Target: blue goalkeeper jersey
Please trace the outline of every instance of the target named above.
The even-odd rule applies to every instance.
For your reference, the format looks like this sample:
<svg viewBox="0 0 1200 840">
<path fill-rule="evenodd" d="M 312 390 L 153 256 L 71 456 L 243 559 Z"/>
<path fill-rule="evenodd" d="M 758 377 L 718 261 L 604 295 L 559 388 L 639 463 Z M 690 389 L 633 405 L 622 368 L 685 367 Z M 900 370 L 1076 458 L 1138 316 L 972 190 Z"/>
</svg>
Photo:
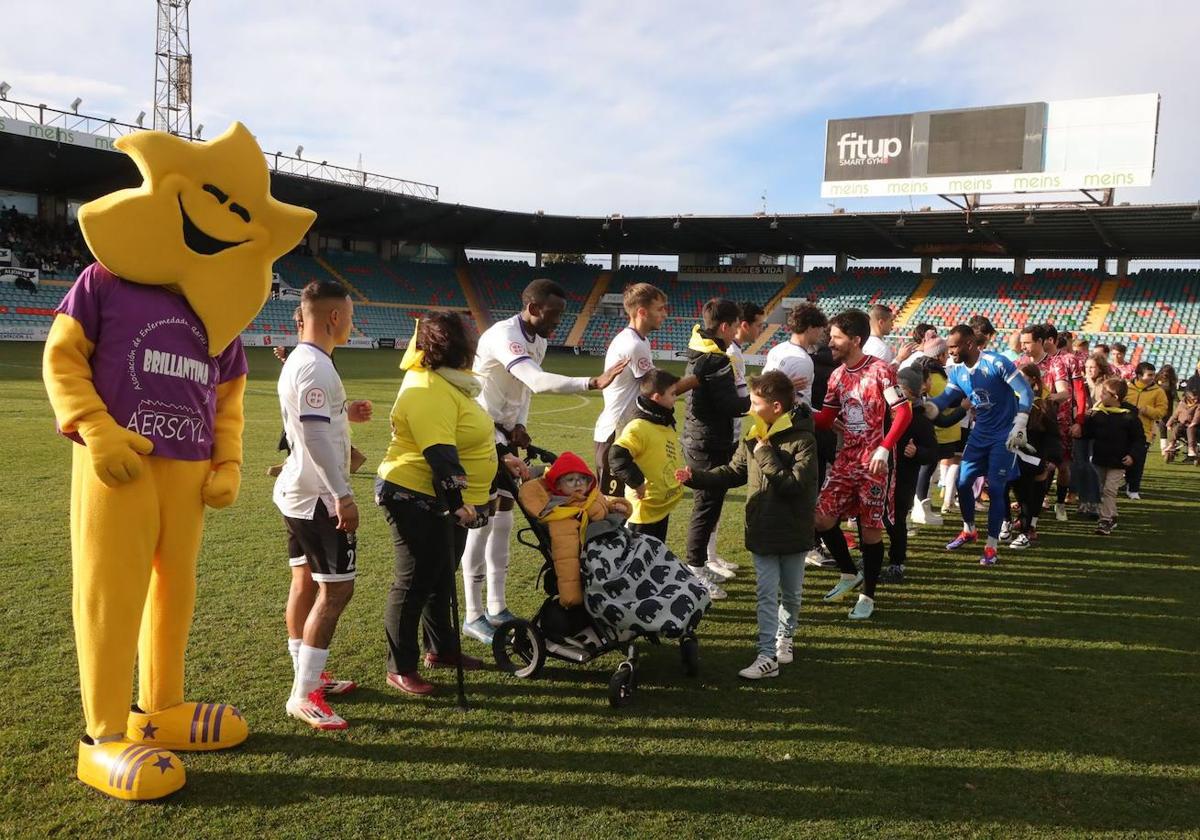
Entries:
<svg viewBox="0 0 1200 840">
<path fill-rule="evenodd" d="M 1005 442 L 1012 428 L 1014 418 L 1018 412 L 1029 413 L 1033 397 L 1032 390 L 1013 362 L 995 352 L 983 350 L 973 368 L 957 363 L 947 369 L 948 385 L 942 393 L 933 399 L 933 403 L 941 410 L 959 402 L 965 397 L 971 401 L 975 412 L 975 422 L 969 438 L 980 447 Z"/>
</svg>

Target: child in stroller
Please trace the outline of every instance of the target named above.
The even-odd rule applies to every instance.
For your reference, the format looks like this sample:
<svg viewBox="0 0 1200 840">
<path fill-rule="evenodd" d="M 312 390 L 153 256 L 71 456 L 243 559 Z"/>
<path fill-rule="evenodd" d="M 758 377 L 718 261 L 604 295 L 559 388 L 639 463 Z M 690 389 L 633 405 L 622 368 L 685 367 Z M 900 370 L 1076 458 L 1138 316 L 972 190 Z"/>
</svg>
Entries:
<svg viewBox="0 0 1200 840">
<path fill-rule="evenodd" d="M 547 655 L 580 665 L 614 649 L 626 648 L 626 657 L 610 680 L 609 700 L 615 706 L 623 705 L 634 691 L 637 656 L 634 640 L 643 636 L 657 644 L 660 636 L 679 640 L 685 672 L 692 676 L 698 670 L 698 647 L 694 631 L 711 602 L 701 584 L 658 539 L 631 531 L 622 524 L 630 509 L 625 500 L 601 496 L 595 477 L 582 459 L 570 452 L 557 456 L 531 446 L 529 456 L 552 465 L 542 478 L 530 478 L 513 493 L 529 526 L 518 530 L 518 541 L 542 554 L 544 587 L 548 597 L 531 621 L 513 620 L 496 629 L 492 650 L 499 667 L 520 677 L 533 677 L 541 670 Z"/>
</svg>

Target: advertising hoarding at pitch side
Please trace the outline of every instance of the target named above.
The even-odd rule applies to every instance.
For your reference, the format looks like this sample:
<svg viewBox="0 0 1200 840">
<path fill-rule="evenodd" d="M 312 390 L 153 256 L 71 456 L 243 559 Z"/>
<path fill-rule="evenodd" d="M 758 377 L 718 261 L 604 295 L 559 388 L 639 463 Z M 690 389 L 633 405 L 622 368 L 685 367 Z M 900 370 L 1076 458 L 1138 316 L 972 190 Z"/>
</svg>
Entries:
<svg viewBox="0 0 1200 840">
<path fill-rule="evenodd" d="M 928 112 L 828 121 L 825 164 L 821 195 L 826 198 L 935 194 L 1009 193 L 1148 186 L 1153 178 L 1160 97 L 1156 94 L 1137 95 Z"/>
</svg>

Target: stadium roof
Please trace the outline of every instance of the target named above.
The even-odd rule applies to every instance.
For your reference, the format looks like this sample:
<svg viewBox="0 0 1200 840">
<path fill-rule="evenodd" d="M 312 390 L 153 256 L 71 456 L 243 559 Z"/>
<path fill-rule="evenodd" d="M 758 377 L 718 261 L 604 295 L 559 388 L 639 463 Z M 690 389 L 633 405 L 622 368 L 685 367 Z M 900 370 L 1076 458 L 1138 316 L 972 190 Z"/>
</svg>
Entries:
<svg viewBox="0 0 1200 840">
<path fill-rule="evenodd" d="M 1200 211 L 1196 204 L 1068 207 L 975 210 L 969 217 L 961 210 L 737 216 L 579 217 L 517 212 L 432 201 L 278 173 L 273 176 L 273 190 L 280 199 L 317 210 L 319 229 L 325 233 L 363 239 L 387 238 L 477 249 L 579 253 L 668 254 L 696 253 L 847 254 L 858 258 L 967 257 L 1200 259 Z M 0 132 L 0 188 L 85 200 L 140 182 L 132 161 L 122 154 Z"/>
</svg>

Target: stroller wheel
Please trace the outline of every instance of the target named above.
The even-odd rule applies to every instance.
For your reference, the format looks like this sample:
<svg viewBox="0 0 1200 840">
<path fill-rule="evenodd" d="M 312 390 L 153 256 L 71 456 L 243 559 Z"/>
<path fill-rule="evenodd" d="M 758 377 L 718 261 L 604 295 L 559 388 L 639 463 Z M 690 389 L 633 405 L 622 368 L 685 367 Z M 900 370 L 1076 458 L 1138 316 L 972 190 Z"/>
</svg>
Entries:
<svg viewBox="0 0 1200 840">
<path fill-rule="evenodd" d="M 546 654 L 545 643 L 541 634 L 531 623 L 523 619 L 516 619 L 505 622 L 495 630 L 492 643 L 493 656 L 499 669 L 523 679 L 537 676 L 545 664 Z"/>
<path fill-rule="evenodd" d="M 611 677 L 609 683 L 609 703 L 612 708 L 621 708 L 631 699 L 635 685 L 634 668 L 628 661 L 621 664 Z"/>
<path fill-rule="evenodd" d="M 697 676 L 699 671 L 699 651 L 698 640 L 693 636 L 687 636 L 680 640 L 680 653 L 684 675 L 691 677 Z"/>
</svg>

